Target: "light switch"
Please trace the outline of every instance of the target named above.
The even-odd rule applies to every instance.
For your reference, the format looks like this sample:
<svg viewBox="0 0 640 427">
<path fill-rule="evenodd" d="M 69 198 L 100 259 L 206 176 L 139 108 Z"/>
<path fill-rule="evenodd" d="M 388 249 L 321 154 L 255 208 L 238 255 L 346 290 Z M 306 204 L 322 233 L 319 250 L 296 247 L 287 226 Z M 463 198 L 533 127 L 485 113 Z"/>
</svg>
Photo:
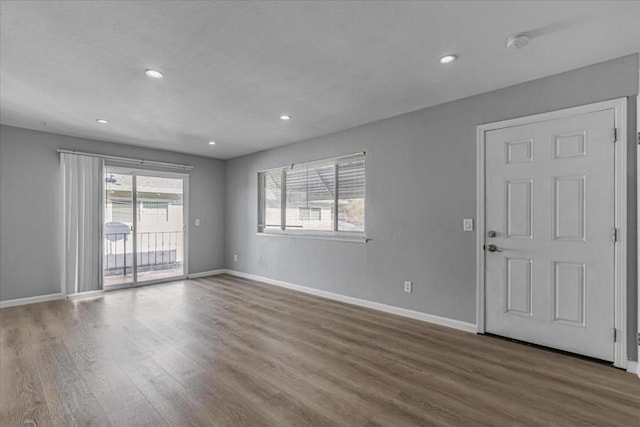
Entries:
<svg viewBox="0 0 640 427">
<path fill-rule="evenodd" d="M 473 219 L 469 218 L 465 218 L 467 219 L 463 219 L 463 231 L 473 231 Z"/>
<path fill-rule="evenodd" d="M 195 226 L 200 226 L 200 220 L 201 219 L 197 218 L 195 220 Z"/>
</svg>

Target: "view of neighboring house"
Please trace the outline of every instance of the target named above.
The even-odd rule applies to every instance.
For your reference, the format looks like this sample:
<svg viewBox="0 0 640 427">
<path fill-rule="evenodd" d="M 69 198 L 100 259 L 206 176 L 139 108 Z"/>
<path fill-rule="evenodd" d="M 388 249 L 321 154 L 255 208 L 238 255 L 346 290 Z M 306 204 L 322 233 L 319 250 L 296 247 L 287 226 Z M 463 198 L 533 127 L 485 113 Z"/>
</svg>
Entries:
<svg viewBox="0 0 640 427">
<path fill-rule="evenodd" d="M 133 242 L 132 235 L 135 221 L 137 237 L 135 253 L 138 270 L 141 280 L 153 280 L 154 278 L 178 276 L 183 274 L 184 252 L 184 204 L 182 181 L 171 178 L 148 176 L 136 176 L 136 205 L 134 210 L 133 199 L 133 175 L 108 168 L 105 175 L 104 252 L 103 264 L 105 285 L 111 285 L 130 280 L 133 269 Z"/>
</svg>

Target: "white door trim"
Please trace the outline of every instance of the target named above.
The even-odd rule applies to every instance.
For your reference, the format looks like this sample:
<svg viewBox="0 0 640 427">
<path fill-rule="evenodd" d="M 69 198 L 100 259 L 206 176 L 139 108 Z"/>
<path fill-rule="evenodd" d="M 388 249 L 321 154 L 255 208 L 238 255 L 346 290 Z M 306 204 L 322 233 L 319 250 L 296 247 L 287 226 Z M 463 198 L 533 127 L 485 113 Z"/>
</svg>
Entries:
<svg viewBox="0 0 640 427">
<path fill-rule="evenodd" d="M 137 206 L 137 183 L 136 179 L 138 175 L 178 179 L 182 179 L 183 183 L 183 240 L 184 250 L 183 275 L 144 281 L 137 281 L 137 257 L 133 255 L 134 266 L 132 282 L 127 282 L 119 285 L 109 286 L 108 291 L 156 284 L 179 280 L 186 280 L 188 276 L 189 260 L 189 206 L 190 202 L 189 191 L 189 181 L 190 175 L 187 173 L 173 172 L 151 169 L 144 169 L 115 165 L 111 165 L 106 163 L 105 170 L 107 166 L 116 171 L 120 170 L 124 173 L 131 173 L 133 186 L 132 191 L 132 203 L 134 207 Z M 133 224 L 134 230 L 134 235 L 137 236 L 137 224 L 136 211 L 134 208 L 134 219 Z M 136 253 L 137 238 L 133 238 L 134 244 L 133 253 Z M 104 202 L 102 208 L 104 210 Z"/>
<path fill-rule="evenodd" d="M 636 133 L 634 133 L 634 138 L 637 138 L 636 142 L 640 145 L 640 94 L 637 98 L 636 109 L 637 116 L 636 125 Z M 640 358 L 640 314 L 637 317 L 637 335 L 636 342 L 638 350 L 639 360 Z M 640 363 L 636 361 L 637 362 L 629 362 L 628 370 L 631 370 L 631 365 L 635 363 L 636 372 L 639 378 L 640 376 Z M 638 219 L 640 219 L 640 197 L 638 197 L 637 204 L 638 211 L 637 214 L 636 223 L 638 223 Z M 637 185 L 636 195 L 640 194 L 637 189 L 640 189 L 640 176 L 637 176 L 636 186 Z M 640 292 L 637 292 L 637 311 L 640 310 Z M 636 153 L 636 169 L 638 164 L 640 164 L 640 151 Z M 637 272 L 637 280 L 640 278 L 640 272 Z M 637 238 L 640 238 L 640 228 L 638 231 Z M 638 261 L 640 261 L 640 254 L 638 254 Z M 640 284 L 640 280 L 636 281 Z M 640 262 L 638 262 L 639 266 Z"/>
<path fill-rule="evenodd" d="M 477 130 L 477 243 L 476 251 L 477 281 L 477 301 L 476 320 L 478 333 L 485 333 L 485 159 L 485 135 L 488 131 L 600 111 L 612 109 L 614 113 L 618 139 L 615 146 L 615 226 L 618 231 L 618 239 L 614 249 L 615 263 L 614 290 L 614 326 L 617 331 L 617 340 L 614 344 L 614 366 L 627 369 L 627 308 L 626 304 L 627 298 L 627 197 L 627 98 L 620 98 L 606 101 L 492 123 L 478 125 Z"/>
</svg>

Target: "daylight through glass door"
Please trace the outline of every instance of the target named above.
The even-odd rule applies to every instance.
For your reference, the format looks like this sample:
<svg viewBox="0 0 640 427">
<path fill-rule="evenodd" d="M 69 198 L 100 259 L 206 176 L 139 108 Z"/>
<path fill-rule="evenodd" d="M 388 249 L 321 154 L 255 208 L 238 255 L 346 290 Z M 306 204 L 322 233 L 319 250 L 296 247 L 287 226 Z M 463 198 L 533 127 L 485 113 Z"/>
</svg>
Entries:
<svg viewBox="0 0 640 427">
<path fill-rule="evenodd" d="M 104 252 L 103 267 L 105 287 L 118 286 L 183 277 L 185 273 L 185 249 L 184 220 L 185 178 L 176 174 L 130 170 L 107 166 L 105 179 Z"/>
</svg>

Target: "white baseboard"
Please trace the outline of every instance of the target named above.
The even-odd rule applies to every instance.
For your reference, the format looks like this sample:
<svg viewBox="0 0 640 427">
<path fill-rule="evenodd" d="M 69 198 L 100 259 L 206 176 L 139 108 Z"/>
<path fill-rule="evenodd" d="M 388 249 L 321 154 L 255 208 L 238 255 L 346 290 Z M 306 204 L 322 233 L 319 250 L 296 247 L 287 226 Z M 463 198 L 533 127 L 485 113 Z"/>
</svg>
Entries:
<svg viewBox="0 0 640 427">
<path fill-rule="evenodd" d="M 477 333 L 476 325 L 452 319 L 398 307 L 330 292 L 264 277 L 232 270 L 226 270 L 225 273 L 235 276 L 265 283 L 310 294 L 345 303 L 368 308 L 426 322 L 440 325 L 472 333 Z"/>
<path fill-rule="evenodd" d="M 10 307 L 29 304 L 44 302 L 66 298 L 73 299 L 92 297 L 98 296 L 107 292 L 112 292 L 117 290 L 130 289 L 132 288 L 130 287 L 119 289 L 90 291 L 69 295 L 68 296 L 62 293 L 58 293 L 46 295 L 25 298 L 2 301 L 0 301 L 0 308 Z M 190 274 L 186 278 L 199 278 L 227 273 L 227 270 L 223 269 L 209 271 Z"/>
<path fill-rule="evenodd" d="M 32 297 L 24 298 L 2 301 L 0 301 L 0 308 L 10 307 L 29 304 L 44 302 L 61 299 L 64 299 L 66 296 L 62 293 L 56 293 L 52 294 Z"/>
<path fill-rule="evenodd" d="M 638 362 L 634 361 L 628 361 L 627 364 L 627 372 L 631 373 L 636 374 L 639 376 L 640 376 L 640 369 L 639 371 L 640 366 Z"/>
<path fill-rule="evenodd" d="M 224 274 L 228 272 L 228 270 L 224 269 L 216 269 L 218 270 L 204 271 L 206 272 L 191 273 L 187 275 L 187 279 L 201 278 L 204 277 L 217 275 Z"/>
</svg>

